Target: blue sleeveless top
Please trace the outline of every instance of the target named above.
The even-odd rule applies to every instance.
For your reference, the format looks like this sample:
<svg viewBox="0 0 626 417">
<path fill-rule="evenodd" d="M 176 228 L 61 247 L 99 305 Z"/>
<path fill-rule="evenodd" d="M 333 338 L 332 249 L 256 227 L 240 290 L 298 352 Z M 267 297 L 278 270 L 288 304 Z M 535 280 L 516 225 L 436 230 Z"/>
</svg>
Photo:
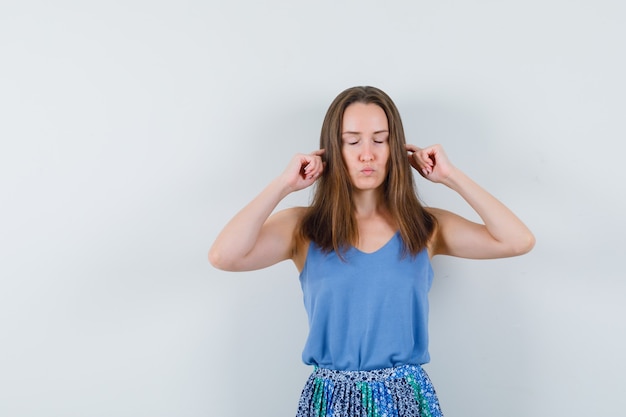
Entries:
<svg viewBox="0 0 626 417">
<path fill-rule="evenodd" d="M 303 363 L 336 370 L 369 370 L 393 367 L 406 364 L 423 364 L 429 362 L 428 343 L 428 292 L 432 284 L 433 272 L 426 248 L 415 256 L 408 255 L 402 257 L 403 242 L 397 232 L 382 248 L 372 253 L 365 253 L 353 247 L 347 250 L 342 261 L 334 251 L 326 254 L 312 241 L 309 247 L 306 260 L 300 278 L 309 324 L 309 335 L 302 354 Z"/>
</svg>

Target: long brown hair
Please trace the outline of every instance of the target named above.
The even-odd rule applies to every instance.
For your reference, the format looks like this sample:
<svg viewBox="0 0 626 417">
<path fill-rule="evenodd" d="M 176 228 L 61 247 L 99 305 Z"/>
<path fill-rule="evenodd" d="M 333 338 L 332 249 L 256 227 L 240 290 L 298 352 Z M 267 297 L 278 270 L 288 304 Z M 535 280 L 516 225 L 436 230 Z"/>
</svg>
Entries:
<svg viewBox="0 0 626 417">
<path fill-rule="evenodd" d="M 435 227 L 435 219 L 420 203 L 418 199 L 411 167 L 409 163 L 405 146 L 406 141 L 400 116 L 396 106 L 388 95 L 378 88 L 367 86 L 351 87 L 339 94 L 330 105 L 323 123 L 320 138 L 320 149 L 325 149 L 323 159 L 326 164 L 323 174 L 317 182 L 312 202 L 302 219 L 299 230 L 301 238 L 308 239 L 320 246 L 326 252 L 335 251 L 340 255 L 351 245 L 358 241 L 358 230 L 352 198 L 352 184 L 342 156 L 342 129 L 344 112 L 349 105 L 354 103 L 375 104 L 382 108 L 386 114 L 389 126 L 389 141 L 390 155 L 388 163 L 388 173 L 383 185 L 383 193 L 387 208 L 398 226 L 404 246 L 404 253 L 415 255 L 425 247 Z"/>
</svg>

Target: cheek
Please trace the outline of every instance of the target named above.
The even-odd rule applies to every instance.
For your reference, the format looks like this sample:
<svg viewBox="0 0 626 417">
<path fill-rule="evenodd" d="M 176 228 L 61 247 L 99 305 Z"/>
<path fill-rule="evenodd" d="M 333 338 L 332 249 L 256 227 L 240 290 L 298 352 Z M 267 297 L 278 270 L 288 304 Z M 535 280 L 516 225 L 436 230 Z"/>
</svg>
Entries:
<svg viewBox="0 0 626 417">
<path fill-rule="evenodd" d="M 392 163 L 392 159 L 389 151 L 387 151 L 387 152 L 384 158 L 385 158 L 385 168 L 388 174 Z"/>
<path fill-rule="evenodd" d="M 342 149 L 341 156 L 341 160 L 344 166 L 347 166 L 348 157 L 344 149 Z"/>
<path fill-rule="evenodd" d="M 347 173 L 348 172 L 350 171 L 350 160 L 349 153 L 344 151 L 344 148 L 342 148 L 341 155 L 341 160 L 339 161 L 338 162 L 342 164 L 344 170 L 345 169 Z"/>
<path fill-rule="evenodd" d="M 354 152 L 351 148 L 345 147 L 343 147 L 341 152 L 343 161 L 346 165 L 350 163 L 354 158 Z"/>
<path fill-rule="evenodd" d="M 381 159 L 385 160 L 388 164 L 391 158 L 390 155 L 390 151 L 389 147 L 386 147 L 381 153 Z"/>
</svg>

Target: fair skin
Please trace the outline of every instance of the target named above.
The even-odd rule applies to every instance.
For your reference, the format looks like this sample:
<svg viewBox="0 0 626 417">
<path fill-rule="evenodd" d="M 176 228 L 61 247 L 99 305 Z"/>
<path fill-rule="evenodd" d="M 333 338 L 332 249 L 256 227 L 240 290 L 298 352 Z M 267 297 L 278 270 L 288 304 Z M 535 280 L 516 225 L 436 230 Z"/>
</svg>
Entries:
<svg viewBox="0 0 626 417">
<path fill-rule="evenodd" d="M 388 140 L 389 135 L 387 118 L 385 113 L 379 106 L 372 104 L 354 103 L 347 108 L 344 113 L 342 135 L 342 156 L 348 170 L 354 190 L 353 194 L 359 235 L 359 242 L 354 246 L 364 252 L 373 252 L 383 246 L 394 234 L 397 228 L 388 213 L 381 195 L 381 189 L 387 175 L 387 165 L 390 152 Z"/>
<path fill-rule="evenodd" d="M 273 213 L 280 201 L 289 194 L 310 187 L 324 171 L 324 165 L 321 158 L 325 150 L 320 150 L 307 154 L 298 154 L 293 157 L 285 170 L 227 224 L 218 236 L 209 252 L 209 260 L 216 268 L 232 271 L 244 271 L 264 268 L 290 258 L 301 272 L 304 265 L 308 243 L 295 238 L 295 230 L 304 212 L 304 208 L 291 208 Z M 484 259 L 514 256 L 528 252 L 534 246 L 534 237 L 527 227 L 504 205 L 452 164 L 440 145 L 423 148 L 407 144 L 407 156 L 412 166 L 426 179 L 446 186 L 460 195 L 479 215 L 483 223 L 475 223 L 446 210 L 431 208 L 427 209 L 437 218 L 438 226 L 428 243 L 429 256 L 446 255 L 475 259 Z M 384 111 L 375 104 L 352 103 L 344 112 L 342 131 L 342 155 L 354 187 L 354 204 L 360 238 L 355 247 L 364 252 L 374 252 L 388 242 L 396 231 L 396 226 L 389 214 L 382 199 L 381 186 L 387 174 L 387 162 L 389 158 L 388 123 Z"/>
</svg>

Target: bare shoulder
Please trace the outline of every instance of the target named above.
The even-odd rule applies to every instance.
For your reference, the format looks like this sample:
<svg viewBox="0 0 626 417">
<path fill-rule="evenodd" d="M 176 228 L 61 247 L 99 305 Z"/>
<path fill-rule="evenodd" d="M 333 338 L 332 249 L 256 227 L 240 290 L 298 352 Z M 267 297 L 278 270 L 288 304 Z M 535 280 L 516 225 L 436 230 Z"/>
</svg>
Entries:
<svg viewBox="0 0 626 417">
<path fill-rule="evenodd" d="M 463 220 L 462 218 L 454 213 L 444 209 L 431 207 L 426 207 L 426 211 L 435 217 L 436 221 L 434 230 L 428 243 L 428 250 L 431 258 L 436 255 L 446 253 L 447 249 L 445 238 L 445 231 L 453 227 L 455 223 Z"/>
<path fill-rule="evenodd" d="M 281 239 L 291 242 L 291 258 L 293 258 L 299 251 L 301 243 L 298 238 L 298 229 L 301 221 L 306 212 L 307 208 L 305 207 L 293 207 L 281 210 L 271 215 L 264 226 L 264 228 L 272 233 L 281 236 Z"/>
<path fill-rule="evenodd" d="M 436 218 L 437 222 L 445 222 L 450 218 L 457 215 L 447 210 L 439 208 L 431 207 L 426 207 L 425 210 Z"/>
<path fill-rule="evenodd" d="M 277 227 L 286 231 L 287 232 L 293 233 L 303 217 L 306 211 L 307 207 L 293 207 L 281 210 L 271 215 L 269 219 L 267 220 L 267 224 L 273 227 Z"/>
<path fill-rule="evenodd" d="M 309 244 L 309 240 L 301 238 L 299 231 L 300 224 L 307 211 L 308 207 L 294 207 L 288 209 L 282 210 L 272 215 L 268 221 L 280 224 L 283 229 L 284 233 L 289 235 L 292 240 L 291 258 L 299 272 L 303 269 Z"/>
</svg>

